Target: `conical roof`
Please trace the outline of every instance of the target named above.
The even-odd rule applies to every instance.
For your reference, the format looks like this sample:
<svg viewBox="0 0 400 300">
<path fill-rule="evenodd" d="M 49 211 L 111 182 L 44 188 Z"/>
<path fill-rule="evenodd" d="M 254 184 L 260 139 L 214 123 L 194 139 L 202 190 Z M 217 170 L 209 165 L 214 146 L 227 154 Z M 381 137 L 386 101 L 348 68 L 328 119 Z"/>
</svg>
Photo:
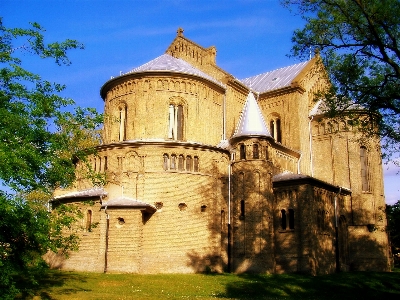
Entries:
<svg viewBox="0 0 400 300">
<path fill-rule="evenodd" d="M 235 138 L 245 136 L 259 136 L 272 137 L 268 130 L 264 119 L 262 113 L 256 100 L 252 92 L 249 92 L 243 109 L 236 129 L 234 134 L 233 134 L 232 138 Z"/>
</svg>

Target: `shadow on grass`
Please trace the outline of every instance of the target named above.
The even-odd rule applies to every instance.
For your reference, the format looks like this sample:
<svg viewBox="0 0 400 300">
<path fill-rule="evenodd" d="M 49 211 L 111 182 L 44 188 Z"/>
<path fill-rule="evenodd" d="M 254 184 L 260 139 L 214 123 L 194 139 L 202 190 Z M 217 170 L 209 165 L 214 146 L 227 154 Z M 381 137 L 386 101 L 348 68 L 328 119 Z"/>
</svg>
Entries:
<svg viewBox="0 0 400 300">
<path fill-rule="evenodd" d="M 87 282 L 87 278 L 88 276 L 81 274 L 57 271 L 58 270 L 49 270 L 41 275 L 40 279 L 38 279 L 36 284 L 29 283 L 29 281 L 25 281 L 23 277 L 18 278 L 18 282 L 17 286 L 21 293 L 17 295 L 16 299 L 32 299 L 33 295 L 40 296 L 40 299 L 49 299 L 47 300 L 55 299 L 49 293 L 52 287 L 59 287 L 57 294 L 70 295 L 82 291 L 91 291 L 89 290 L 74 286 L 75 287 L 68 286 L 67 282 Z M 61 287 L 67 285 L 64 289 Z"/>
<path fill-rule="evenodd" d="M 238 275 L 238 280 L 230 282 L 226 285 L 226 292 L 216 295 L 220 298 L 249 299 L 279 299 L 283 298 L 298 299 L 400 299 L 400 272 L 386 273 L 353 272 L 351 273 L 344 273 L 327 275 L 315 277 L 304 275 L 290 274 L 292 275 Z"/>
</svg>

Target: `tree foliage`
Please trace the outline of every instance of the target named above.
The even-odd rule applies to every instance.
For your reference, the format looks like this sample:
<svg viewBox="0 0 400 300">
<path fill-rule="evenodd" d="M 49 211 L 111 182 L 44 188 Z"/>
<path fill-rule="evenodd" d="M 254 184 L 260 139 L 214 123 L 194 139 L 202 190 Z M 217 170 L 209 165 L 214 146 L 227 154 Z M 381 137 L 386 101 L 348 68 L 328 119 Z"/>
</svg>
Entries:
<svg viewBox="0 0 400 300">
<path fill-rule="evenodd" d="M 66 86 L 42 79 L 40 75 L 30 72 L 24 68 L 22 58 L 32 58 L 53 59 L 57 65 L 67 65 L 71 63 L 67 55 L 68 50 L 84 48 L 78 41 L 68 39 L 62 42 L 45 43 L 43 34 L 44 30 L 38 23 L 32 23 L 28 29 L 18 28 L 5 28 L 0 17 L 0 181 L 13 190 L 15 194 L 8 194 L 4 191 L 0 191 L 0 277 L 1 297 L 13 299 L 18 290 L 15 284 L 15 276 L 23 276 L 25 281 L 35 282 L 35 277 L 45 264 L 42 257 L 48 250 L 66 252 L 77 248 L 78 240 L 72 229 L 75 221 L 81 217 L 80 212 L 72 206 L 60 205 L 56 213 L 49 214 L 46 207 L 54 189 L 70 185 L 75 179 L 75 164 L 79 161 L 85 162 L 88 155 L 95 154 L 95 147 L 100 141 L 99 126 L 102 122 L 102 116 L 93 109 L 75 107 L 73 100 L 59 96 Z M 64 229 L 69 229 L 70 234 L 65 234 Z"/>
<path fill-rule="evenodd" d="M 74 160 L 87 156 L 86 149 L 90 149 L 88 142 L 99 143 L 99 137 L 96 129 L 101 121 L 101 116 L 97 114 L 95 110 L 79 108 L 73 113 L 67 111 L 74 103 L 71 99 L 60 97 L 59 93 L 65 89 L 64 85 L 53 83 L 43 79 L 38 75 L 25 70 L 22 66 L 21 54 L 26 55 L 32 54 L 44 58 L 53 58 L 57 64 L 70 65 L 66 52 L 71 49 L 84 48 L 81 44 L 74 40 L 69 40 L 47 44 L 44 43 L 43 30 L 37 23 L 32 23 L 32 28 L 26 29 L 16 28 L 8 29 L 3 26 L 0 19 L 0 141 L 0 178 L 14 189 L 51 189 L 58 186 L 67 186 L 74 178 Z"/>
<path fill-rule="evenodd" d="M 400 266 L 400 200 L 398 200 L 395 204 L 386 206 L 386 211 L 388 222 L 388 230 L 390 237 L 392 252 L 396 266 Z"/>
<path fill-rule="evenodd" d="M 292 49 L 292 55 L 304 58 L 308 57 L 311 49 L 319 49 L 332 86 L 324 95 L 327 100 L 327 112 L 332 116 L 340 115 L 349 108 L 362 107 L 368 115 L 378 126 L 371 126 L 371 122 L 361 122 L 361 129 L 370 134 L 377 134 L 385 140 L 385 145 L 392 154 L 399 150 L 400 136 L 400 36 L 400 2 L 396 0 L 282 0 L 283 4 L 292 9 L 296 9 L 306 22 L 304 28 L 296 30 L 292 38 L 294 45 Z"/>
</svg>

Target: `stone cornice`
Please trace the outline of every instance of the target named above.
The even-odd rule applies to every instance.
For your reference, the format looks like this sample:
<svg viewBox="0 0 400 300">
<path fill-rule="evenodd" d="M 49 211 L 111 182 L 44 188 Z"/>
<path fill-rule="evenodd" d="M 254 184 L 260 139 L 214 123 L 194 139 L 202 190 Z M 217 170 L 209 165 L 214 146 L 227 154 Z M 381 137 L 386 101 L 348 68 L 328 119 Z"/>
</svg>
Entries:
<svg viewBox="0 0 400 300">
<path fill-rule="evenodd" d="M 227 154 L 229 154 L 229 150 L 210 145 L 193 142 L 176 141 L 170 140 L 156 139 L 152 140 L 132 140 L 120 142 L 112 143 L 101 145 L 96 147 L 97 150 L 105 150 L 118 148 L 133 147 L 153 146 L 157 147 L 172 148 L 176 148 L 181 147 L 186 148 L 201 149 L 210 150 Z"/>
<path fill-rule="evenodd" d="M 146 71 L 142 72 L 134 73 L 129 73 L 113 78 L 109 80 L 101 87 L 100 91 L 100 95 L 104 101 L 108 91 L 119 84 L 124 82 L 129 79 L 133 79 L 151 77 L 149 78 L 166 77 L 183 78 L 191 79 L 202 82 L 221 92 L 225 92 L 225 87 L 219 85 L 213 82 L 202 77 L 196 75 L 177 72 L 169 71 Z"/>
</svg>

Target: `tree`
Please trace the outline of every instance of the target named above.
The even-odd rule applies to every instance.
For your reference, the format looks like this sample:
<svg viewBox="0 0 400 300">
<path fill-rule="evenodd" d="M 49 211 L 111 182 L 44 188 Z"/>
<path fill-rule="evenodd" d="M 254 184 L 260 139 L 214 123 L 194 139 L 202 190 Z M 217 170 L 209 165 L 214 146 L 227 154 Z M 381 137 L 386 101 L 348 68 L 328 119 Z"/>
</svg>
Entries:
<svg viewBox="0 0 400 300">
<path fill-rule="evenodd" d="M 400 200 L 398 200 L 395 204 L 386 206 L 386 211 L 388 222 L 388 230 L 390 237 L 392 252 L 394 259 L 395 266 L 399 266 L 400 264 Z"/>
<path fill-rule="evenodd" d="M 75 107 L 72 100 L 58 95 L 66 86 L 47 81 L 23 68 L 22 58 L 28 56 L 54 59 L 58 65 L 67 65 L 71 63 L 66 55 L 68 50 L 83 48 L 82 44 L 74 40 L 45 44 L 43 34 L 44 30 L 38 23 L 32 23 L 29 29 L 15 28 L 6 28 L 0 19 L 0 180 L 14 190 L 14 194 L 8 194 L 4 191 L 0 191 L 0 283 L 2 297 L 13 299 L 16 292 L 15 275 L 23 275 L 25 282 L 35 282 L 35 274 L 44 264 L 41 256 L 50 250 L 66 252 L 77 247 L 77 236 L 73 234 L 67 235 L 62 234 L 64 228 L 70 228 L 79 215 L 79 211 L 64 205 L 59 206 L 58 213 L 52 214 L 47 213 L 46 205 L 54 189 L 70 185 L 75 179 L 75 165 L 78 160 L 85 162 L 88 155 L 95 154 L 95 147 L 100 141 L 99 127 L 103 118 L 95 110 Z"/>
<path fill-rule="evenodd" d="M 328 116 L 341 116 L 346 111 L 361 107 L 364 112 L 363 123 L 354 115 L 353 121 L 359 124 L 362 132 L 382 137 L 388 154 L 394 154 L 399 151 L 400 135 L 400 19 L 400 2 L 396 0 L 282 0 L 283 4 L 291 9 L 296 8 L 306 22 L 304 28 L 296 30 L 292 38 L 293 43 L 292 54 L 301 58 L 307 57 L 312 49 L 319 50 L 332 87 L 321 95 L 326 99 Z"/>
</svg>

